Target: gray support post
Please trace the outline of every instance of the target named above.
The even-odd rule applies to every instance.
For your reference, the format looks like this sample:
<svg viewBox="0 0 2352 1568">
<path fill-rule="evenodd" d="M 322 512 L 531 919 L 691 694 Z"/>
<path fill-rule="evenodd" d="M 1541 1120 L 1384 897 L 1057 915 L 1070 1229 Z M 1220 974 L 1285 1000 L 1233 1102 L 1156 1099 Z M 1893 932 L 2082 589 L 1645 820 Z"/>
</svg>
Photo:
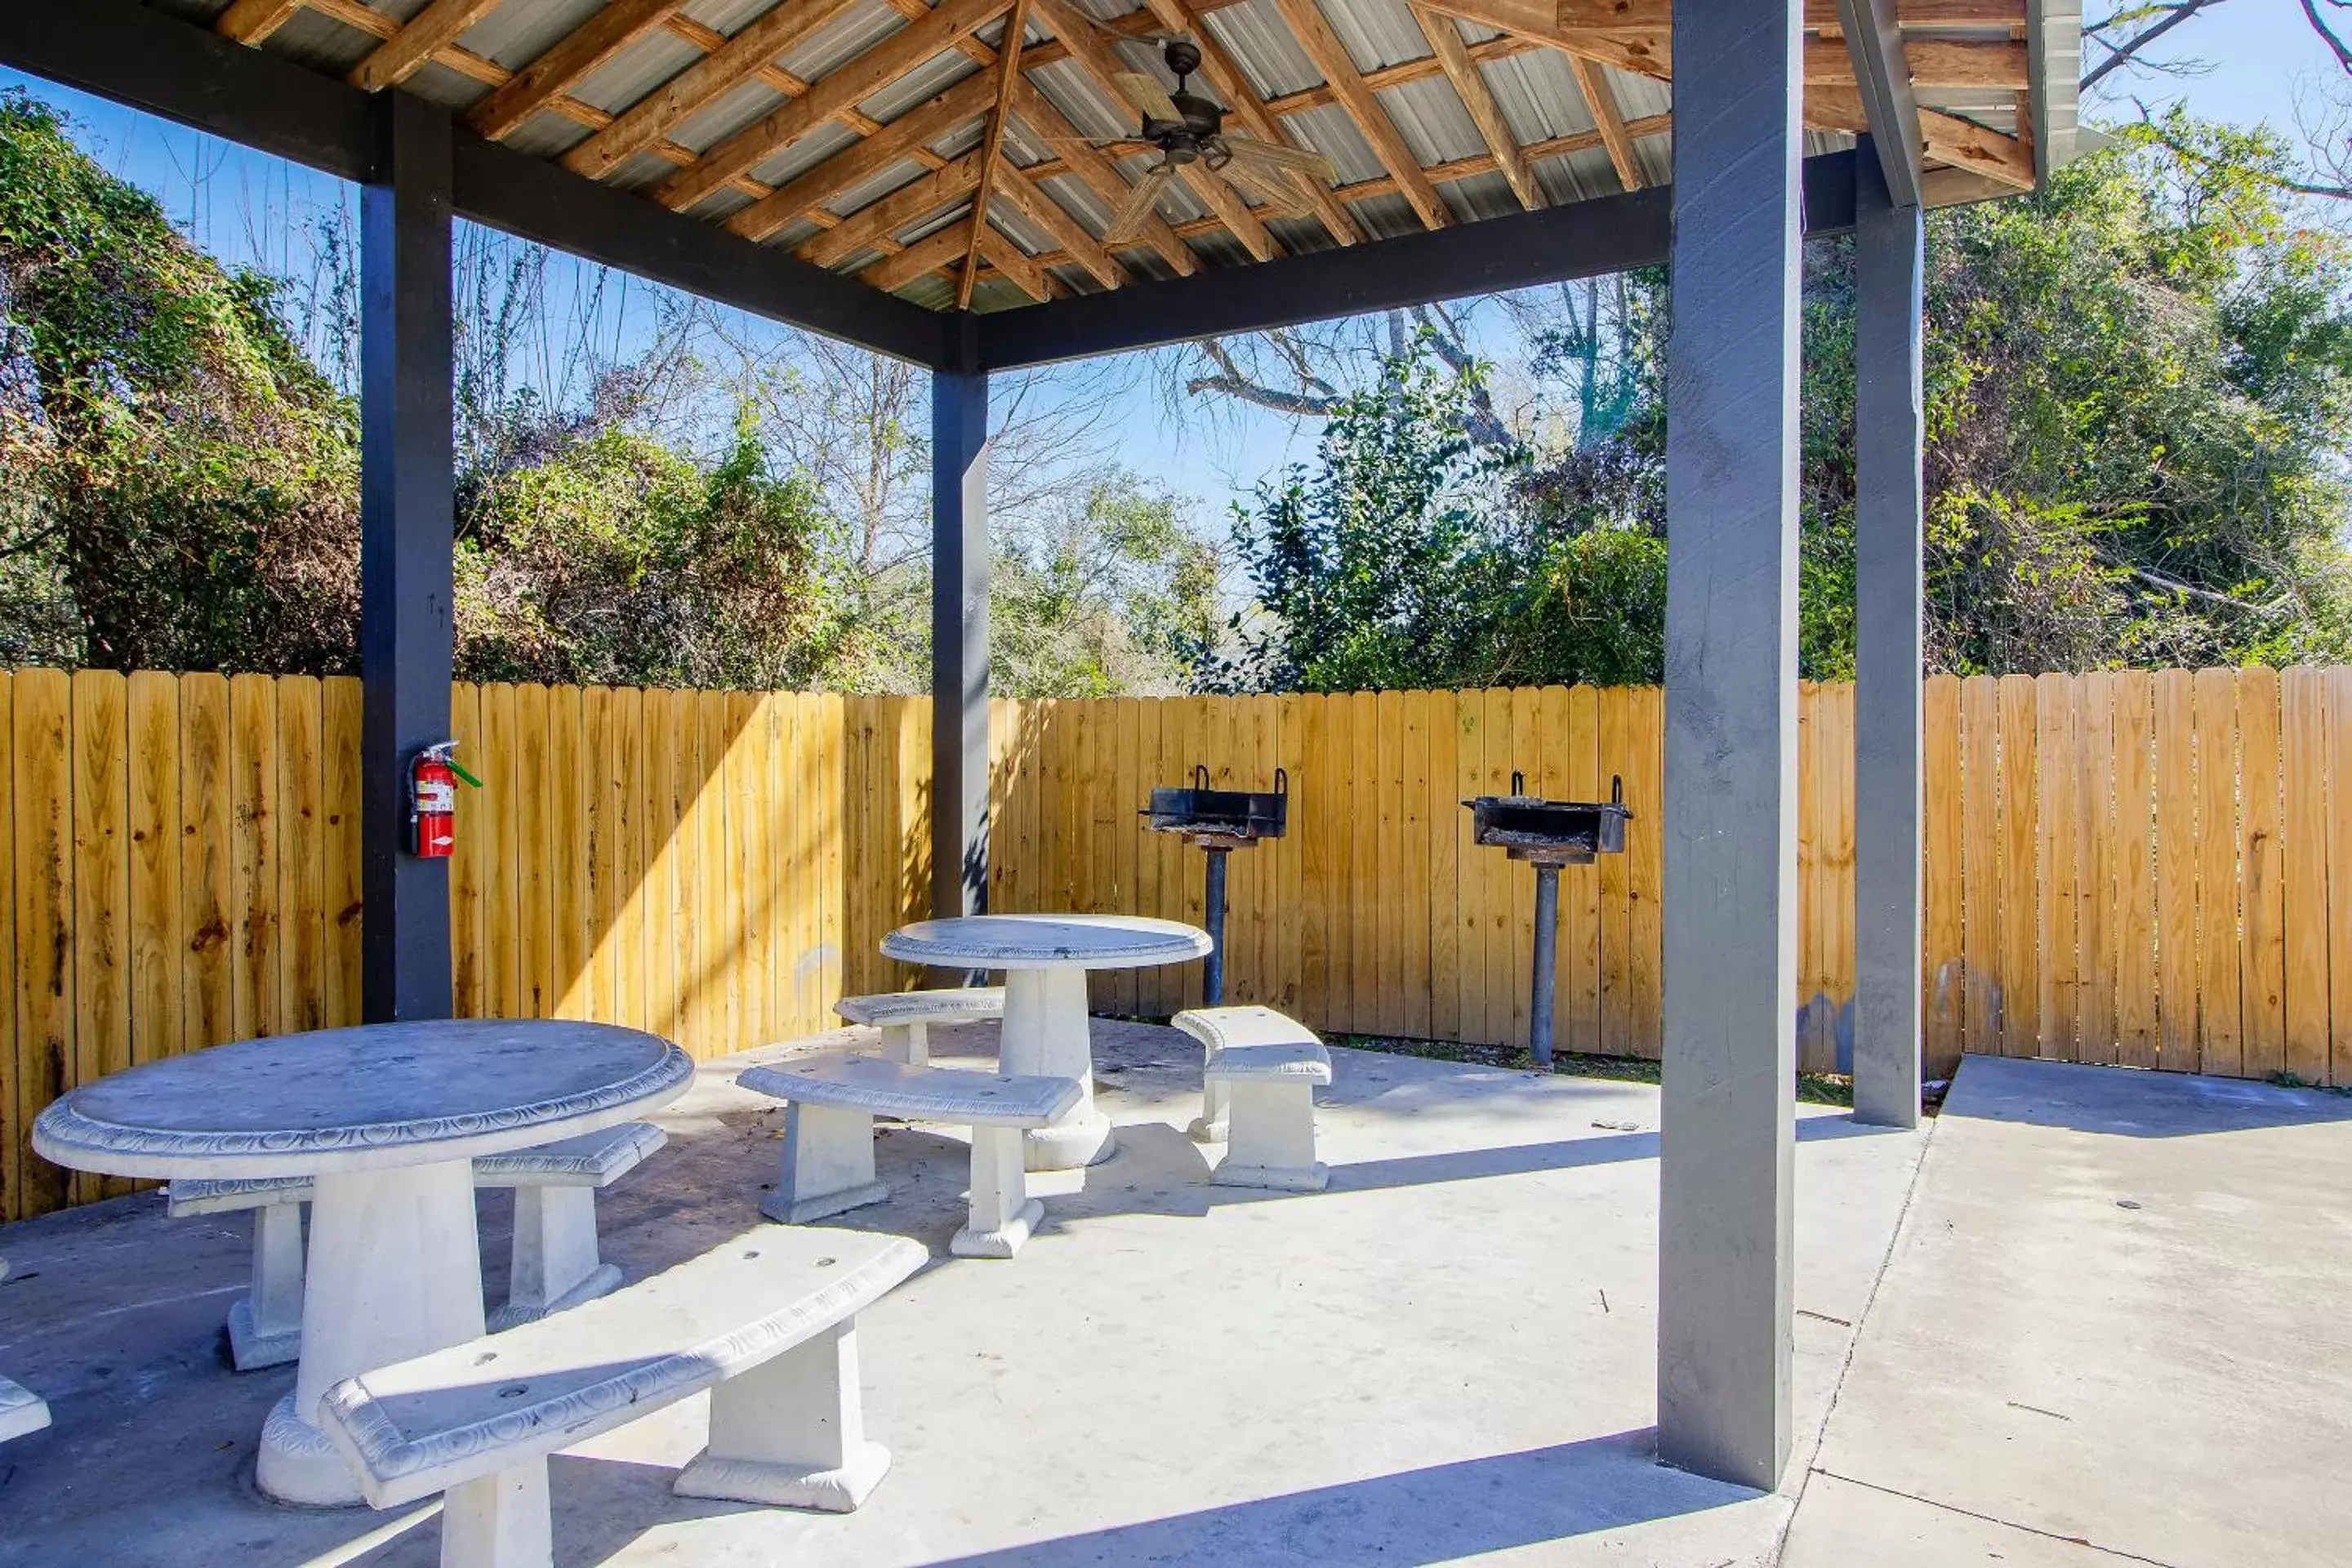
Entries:
<svg viewBox="0 0 2352 1568">
<path fill-rule="evenodd" d="M 933 913 L 943 918 L 981 911 L 985 906 L 988 872 L 989 695 L 989 544 L 986 510 L 988 377 L 985 372 L 941 369 L 932 376 L 932 486 L 933 535 L 932 657 L 934 786 L 931 820 Z"/>
<path fill-rule="evenodd" d="M 1911 1129 L 1919 1120 L 1921 1079 L 1921 699 L 1923 577 L 1923 221 L 1920 208 L 1895 205 L 1874 160 L 1864 160 L 1858 170 L 1856 233 L 1856 550 L 1855 870 L 1857 988 L 1853 1058 L 1854 1117 L 1858 1121 Z"/>
<path fill-rule="evenodd" d="M 1664 805 L 1664 1008 L 1657 1390 L 1660 1459 L 1716 1479 L 1765 1489 L 1778 1485 L 1790 1448 L 1794 1111 L 1797 510 L 1801 0 L 1677 0 L 1673 23 L 1676 122 L 1666 473 L 1669 539 Z"/>
<path fill-rule="evenodd" d="M 364 692 L 362 756 L 362 1012 L 369 1021 L 447 1017 L 452 1005 L 446 860 L 417 858 L 408 852 L 407 764 L 419 748 L 448 739 L 453 654 L 454 437 L 451 254 L 451 128 L 446 110 L 394 90 L 382 95 L 378 169 L 362 189 L 362 446 L 360 659 Z M 477 831 L 461 812 L 457 832 Z"/>
</svg>

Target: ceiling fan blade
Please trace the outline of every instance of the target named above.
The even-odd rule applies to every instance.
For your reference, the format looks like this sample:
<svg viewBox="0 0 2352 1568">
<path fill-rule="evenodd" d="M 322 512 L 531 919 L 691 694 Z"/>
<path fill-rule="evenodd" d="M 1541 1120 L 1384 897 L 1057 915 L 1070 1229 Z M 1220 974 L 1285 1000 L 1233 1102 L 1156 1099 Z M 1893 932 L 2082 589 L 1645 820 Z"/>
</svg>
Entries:
<svg viewBox="0 0 2352 1568">
<path fill-rule="evenodd" d="M 1318 179 L 1329 185 L 1337 182 L 1337 171 L 1331 161 L 1321 154 L 1234 135 L 1224 137 L 1225 144 L 1234 158 L 1263 167 L 1279 168 Z"/>
<path fill-rule="evenodd" d="M 1113 80 L 1131 104 L 1150 119 L 1171 121 L 1181 121 L 1183 115 L 1167 91 L 1154 78 L 1139 72 L 1128 71 L 1114 74 Z"/>
<path fill-rule="evenodd" d="M 1125 243 L 1137 237 L 1152 215 L 1159 194 L 1176 173 L 1173 164 L 1163 163 L 1149 170 L 1130 191 L 1127 199 L 1101 237 L 1106 246 Z"/>
<path fill-rule="evenodd" d="M 1286 172 L 1269 168 L 1255 169 L 1241 161 L 1228 161 L 1218 173 L 1246 196 L 1253 197 L 1276 216 L 1290 217 L 1302 217 L 1307 216 L 1299 190 L 1293 184 Z"/>
</svg>

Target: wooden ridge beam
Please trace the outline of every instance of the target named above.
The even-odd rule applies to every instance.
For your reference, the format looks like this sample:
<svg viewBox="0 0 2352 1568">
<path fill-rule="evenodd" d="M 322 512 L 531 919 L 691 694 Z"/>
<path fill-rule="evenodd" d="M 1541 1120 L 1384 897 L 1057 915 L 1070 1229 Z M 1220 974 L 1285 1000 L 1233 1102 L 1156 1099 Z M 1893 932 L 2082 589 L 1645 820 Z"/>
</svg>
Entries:
<svg viewBox="0 0 2352 1568">
<path fill-rule="evenodd" d="M 852 0 L 785 0 L 621 113 L 609 126 L 566 153 L 562 161 L 574 173 L 600 178 L 635 153 L 667 136 L 673 129 L 737 87 L 772 67 L 775 59 L 847 7 Z M 808 84 L 802 81 L 796 92 L 806 92 Z"/>
<path fill-rule="evenodd" d="M 1461 37 L 1455 18 L 1412 2 L 1409 6 L 1444 73 L 1470 116 L 1522 207 L 1529 211 L 1546 205 L 1541 188 L 1537 184 L 1530 167 Z"/>
<path fill-rule="evenodd" d="M 843 110 L 852 107 L 1003 13 L 1013 0 L 946 0 L 937 9 L 881 40 L 811 85 L 809 90 L 718 143 L 693 164 L 668 178 L 654 189 L 654 198 L 674 210 L 687 210 Z"/>
<path fill-rule="evenodd" d="M 1403 142 L 1343 45 L 1330 28 L 1315 0 L 1275 0 L 1307 57 L 1324 75 L 1370 147 L 1398 182 L 1400 192 L 1425 226 L 1432 229 L 1450 226 L 1453 217 L 1414 156 Z"/>
<path fill-rule="evenodd" d="M 1623 189 L 1630 191 L 1641 189 L 1646 183 L 1618 102 L 1601 66 L 1582 58 L 1570 57 L 1568 63 L 1594 120 L 1596 133 L 1606 151 Z"/>
<path fill-rule="evenodd" d="M 1149 18 L 1166 31 L 1191 35 L 1202 55 L 1202 72 L 1236 121 L 1252 135 L 1275 145 L 1291 145 L 1291 140 L 1281 132 L 1276 119 L 1252 86 L 1244 71 L 1182 0 L 1145 0 L 1147 9 L 1134 15 Z M 1296 182 L 1307 194 L 1309 206 L 1338 243 L 1350 246 L 1365 237 L 1351 215 L 1322 182 L 1303 178 Z"/>
<path fill-rule="evenodd" d="M 614 57 L 667 19 L 682 5 L 684 0 L 612 0 L 609 5 L 561 40 L 473 110 L 466 119 L 474 131 L 490 140 L 500 140 Z"/>
<path fill-rule="evenodd" d="M 957 309 L 969 310 L 985 237 L 992 232 L 988 223 L 989 207 L 1003 158 L 1003 141 L 1010 112 L 1010 99 L 1026 39 L 1027 16 L 1031 0 L 1014 0 L 999 47 L 998 84 L 985 134 L 982 164 L 974 197 L 972 226 L 973 237 L 958 285 Z M 1044 294 L 1034 291 L 1032 297 L 1042 300 Z"/>
<path fill-rule="evenodd" d="M 1125 108 L 1128 101 L 1113 79 L 1129 68 L 1113 53 L 1108 36 L 1095 27 L 1084 13 L 1060 0 L 1034 0 L 1042 21 L 1072 50 L 1072 58 L 1112 102 Z M 1283 248 L 1233 187 L 1201 163 L 1179 165 L 1178 178 L 1204 205 L 1220 216 L 1255 259 L 1263 261 L 1283 253 Z"/>
</svg>

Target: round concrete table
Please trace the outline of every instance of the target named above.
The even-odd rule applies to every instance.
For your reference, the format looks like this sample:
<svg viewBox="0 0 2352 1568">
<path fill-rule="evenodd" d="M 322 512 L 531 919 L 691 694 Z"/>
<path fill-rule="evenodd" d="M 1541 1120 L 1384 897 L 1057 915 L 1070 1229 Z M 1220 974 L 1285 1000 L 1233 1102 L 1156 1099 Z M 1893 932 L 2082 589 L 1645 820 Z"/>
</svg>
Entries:
<svg viewBox="0 0 2352 1568">
<path fill-rule="evenodd" d="M 485 1330 L 471 1160 L 596 1130 L 675 1099 L 690 1084 L 692 1061 L 660 1037 L 618 1026 L 559 1021 L 438 1021 L 368 1026 L 244 1041 L 143 1065 L 77 1089 L 42 1111 L 34 1132 L 35 1150 L 61 1166 L 140 1178 L 253 1178 L 305 1174 L 315 1179 L 299 1364 L 295 1387 L 267 1420 L 256 1468 L 261 1489 L 282 1501 L 328 1507 L 359 1502 L 359 1486 L 313 1420 L 320 1396 L 341 1378 L 481 1336 Z"/>
<path fill-rule="evenodd" d="M 1086 974 L 1088 970 L 1143 967 L 1187 962 L 1207 956 L 1213 944 L 1204 931 L 1180 922 L 1140 917 L 1071 914 L 978 915 L 917 922 L 885 937 L 880 952 L 895 960 L 938 968 L 1003 971 L 1007 978 L 1000 1062 L 1005 1075 L 1044 1075 L 1074 1079 L 1081 1084 L 1081 1100 L 1061 1121 L 1024 1136 L 1025 1165 L 1030 1172 L 1076 1169 L 1108 1157 L 1117 1146 L 1110 1124 L 1094 1104 Z"/>
</svg>

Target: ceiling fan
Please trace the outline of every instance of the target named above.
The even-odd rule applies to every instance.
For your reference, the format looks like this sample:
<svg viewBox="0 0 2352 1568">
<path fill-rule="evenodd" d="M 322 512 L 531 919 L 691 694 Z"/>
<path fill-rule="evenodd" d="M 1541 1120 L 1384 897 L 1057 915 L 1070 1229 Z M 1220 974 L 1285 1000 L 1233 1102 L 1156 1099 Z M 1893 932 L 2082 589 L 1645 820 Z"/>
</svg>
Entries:
<svg viewBox="0 0 2352 1568">
<path fill-rule="evenodd" d="M 1223 132 L 1223 106 L 1186 90 L 1186 79 L 1200 68 L 1202 55 L 1192 39 L 1174 36 L 1162 40 L 1162 58 L 1177 82 L 1172 95 L 1150 75 L 1132 71 L 1117 73 L 1113 81 L 1142 118 L 1139 135 L 1111 138 L 1045 137 L 1047 143 L 1077 143 L 1119 153 L 1158 150 L 1162 155 L 1138 182 L 1101 237 L 1111 246 L 1135 239 L 1152 215 L 1159 195 L 1183 166 L 1198 163 L 1282 216 L 1307 216 L 1305 179 L 1332 184 L 1338 174 L 1332 163 L 1320 154 Z"/>
</svg>

